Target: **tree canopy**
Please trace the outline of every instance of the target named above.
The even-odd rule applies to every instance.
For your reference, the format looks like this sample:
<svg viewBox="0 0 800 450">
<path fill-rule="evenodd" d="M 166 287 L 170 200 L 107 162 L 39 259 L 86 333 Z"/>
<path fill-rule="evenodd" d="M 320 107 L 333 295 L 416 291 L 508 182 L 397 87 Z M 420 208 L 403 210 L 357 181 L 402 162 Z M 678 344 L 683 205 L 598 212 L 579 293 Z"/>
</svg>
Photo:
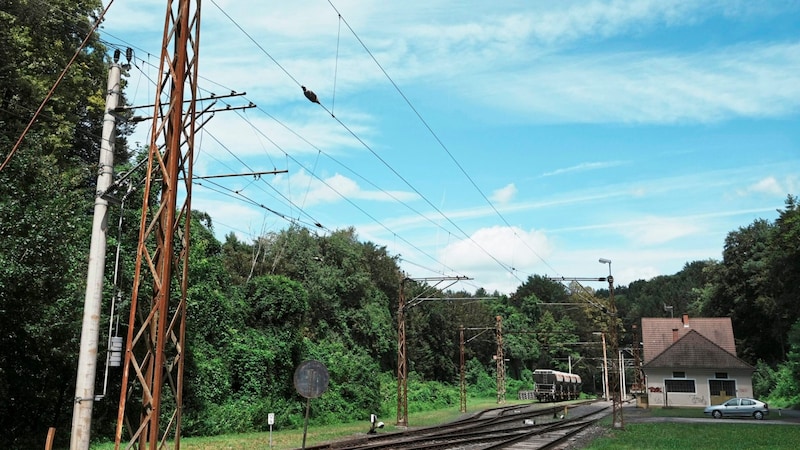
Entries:
<svg viewBox="0 0 800 450">
<path fill-rule="evenodd" d="M 471 389 L 482 392 L 493 389 L 496 318 L 500 316 L 509 377 L 525 384 L 535 368 L 573 369 L 586 380 L 594 380 L 602 350 L 597 334 L 618 326 L 622 346 L 638 343 L 633 327 L 643 318 L 685 313 L 697 316 L 731 316 L 740 357 L 757 367 L 757 388 L 800 400 L 800 207 L 791 194 L 774 222 L 760 219 L 727 234 L 721 260 L 688 261 L 680 272 L 614 287 L 618 316 L 609 321 L 608 289 L 556 282 L 533 274 L 510 295 L 477 291 L 442 292 L 422 283 L 405 280 L 398 257 L 375 243 L 361 241 L 353 227 L 322 234 L 299 226 L 274 231 L 245 242 L 232 233 L 218 241 L 209 213 L 194 211 L 190 251 L 183 433 L 197 435 L 265 430 L 268 413 L 275 412 L 280 425 L 297 426 L 303 415 L 303 403 L 292 387 L 293 370 L 306 358 L 325 362 L 331 374 L 330 389 L 311 413 L 320 424 L 379 411 L 384 417 L 394 414 L 398 310 L 401 282 L 409 299 L 420 293 L 443 301 L 427 301 L 406 311 L 407 358 L 412 383 L 429 383 L 428 394 L 450 401 L 440 386 L 458 384 L 460 366 L 459 329 L 466 328 L 465 368 Z M 91 216 L 108 62 L 104 45 L 94 36 L 0 178 L 0 400 L 0 448 L 38 447 L 50 425 L 59 429 L 58 443 L 66 442 L 71 417 L 91 227 Z M 100 1 L 54 0 L 46 2 L 0 2 L 0 140 L 0 148 L 11 148 L 54 80 L 90 28 Z M 106 270 L 105 302 L 118 290 L 123 294 L 118 309 L 127 309 L 139 223 L 132 197 L 124 209 L 112 207 L 108 223 L 123 219 L 119 235 L 110 235 L 109 246 L 120 245 L 119 284 L 114 287 L 113 270 Z M 94 436 L 113 436 L 121 379 L 118 370 L 111 369 L 106 397 L 95 404 Z M 118 173 L 128 169 L 133 153 L 124 140 L 129 129 L 121 127 L 116 148 Z M 598 392 L 597 380 L 583 383 L 585 392 Z M 125 336 L 124 319 L 115 332 Z M 109 320 L 107 306 L 101 320 Z"/>
</svg>

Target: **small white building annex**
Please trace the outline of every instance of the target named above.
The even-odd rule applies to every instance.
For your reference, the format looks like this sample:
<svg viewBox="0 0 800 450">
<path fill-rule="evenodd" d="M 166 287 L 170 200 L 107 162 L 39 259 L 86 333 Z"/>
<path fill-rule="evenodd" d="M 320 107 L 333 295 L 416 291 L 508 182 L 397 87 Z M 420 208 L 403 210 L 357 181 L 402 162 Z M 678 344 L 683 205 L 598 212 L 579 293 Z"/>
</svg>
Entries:
<svg viewBox="0 0 800 450">
<path fill-rule="evenodd" d="M 700 318 L 690 319 L 687 314 L 679 318 L 642 318 L 643 358 L 642 368 L 646 378 L 645 390 L 648 405 L 656 407 L 675 406 L 690 406 L 703 407 L 721 403 L 732 397 L 753 397 L 752 378 L 754 368 L 736 356 L 734 336 L 730 318 Z"/>
</svg>

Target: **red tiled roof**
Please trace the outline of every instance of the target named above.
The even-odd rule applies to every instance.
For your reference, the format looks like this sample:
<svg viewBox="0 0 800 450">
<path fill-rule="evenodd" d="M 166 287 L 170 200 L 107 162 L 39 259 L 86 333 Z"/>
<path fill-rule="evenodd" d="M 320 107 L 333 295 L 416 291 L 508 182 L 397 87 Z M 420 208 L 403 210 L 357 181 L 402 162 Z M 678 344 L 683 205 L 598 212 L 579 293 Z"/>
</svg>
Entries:
<svg viewBox="0 0 800 450">
<path fill-rule="evenodd" d="M 642 329 L 643 363 L 647 363 L 660 354 L 679 339 L 691 331 L 695 331 L 712 342 L 726 352 L 736 356 L 736 349 L 731 319 L 727 317 L 719 318 L 690 318 L 685 315 L 677 318 L 642 318 Z"/>
<path fill-rule="evenodd" d="M 669 368 L 680 369 L 699 368 L 722 369 L 749 369 L 753 371 L 753 367 L 720 347 L 694 330 L 691 330 L 676 342 L 644 365 L 644 369 L 651 368 Z"/>
</svg>

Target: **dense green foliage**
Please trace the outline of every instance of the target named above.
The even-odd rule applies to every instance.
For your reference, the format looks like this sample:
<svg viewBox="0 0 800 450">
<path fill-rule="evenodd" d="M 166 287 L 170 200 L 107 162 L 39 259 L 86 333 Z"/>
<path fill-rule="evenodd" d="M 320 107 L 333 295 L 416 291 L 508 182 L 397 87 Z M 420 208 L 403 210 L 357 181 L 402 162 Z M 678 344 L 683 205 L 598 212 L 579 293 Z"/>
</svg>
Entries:
<svg viewBox="0 0 800 450">
<path fill-rule="evenodd" d="M 269 412 L 281 427 L 301 425 L 306 403 L 292 386 L 294 370 L 304 359 L 323 361 L 330 373 L 329 392 L 311 402 L 311 421 L 321 424 L 368 417 L 371 412 L 388 419 L 397 413 L 397 316 L 400 295 L 451 298 L 447 301 L 425 301 L 405 311 L 410 411 L 459 404 L 461 330 L 464 326 L 465 377 L 470 395 L 496 395 L 497 327 L 502 327 L 508 398 L 532 387 L 531 372 L 536 368 L 572 369 L 583 377 L 587 394 L 601 391 L 598 367 L 602 354 L 597 333 L 619 327 L 622 346 L 638 342 L 634 326 L 643 317 L 665 316 L 664 306 L 696 316 L 731 316 L 741 357 L 756 367 L 755 392 L 796 404 L 800 399 L 800 208 L 791 195 L 775 223 L 759 220 L 728 235 L 721 261 L 689 261 L 681 272 L 614 288 L 619 321 L 608 321 L 608 290 L 574 284 L 566 286 L 534 274 L 508 296 L 485 292 L 443 292 L 402 277 L 397 257 L 371 242 L 361 242 L 352 228 L 322 235 L 294 226 L 243 243 L 233 233 L 218 241 L 209 214 L 194 211 L 190 254 L 183 429 L 186 436 L 266 430 Z M 58 443 L 64 444 L 70 427 L 98 151 L 107 67 L 106 49 L 94 37 L 9 165 L 0 174 L 0 430 L 0 448 L 40 447 L 49 426 L 58 428 Z M 91 25 L 89 19 L 100 2 L 71 0 L 0 2 L 0 148 L 9 149 Z M 109 224 L 124 216 L 121 234 L 111 233 L 109 246 L 121 245 L 120 287 L 123 299 L 129 296 L 139 221 L 133 196 L 124 209 L 111 208 Z M 121 380 L 119 370 L 112 370 L 106 399 L 95 404 L 93 436 L 101 440 L 113 435 Z M 115 146 L 119 173 L 130 163 L 122 129 Z M 106 302 L 112 295 L 113 259 L 108 252 Z"/>
</svg>

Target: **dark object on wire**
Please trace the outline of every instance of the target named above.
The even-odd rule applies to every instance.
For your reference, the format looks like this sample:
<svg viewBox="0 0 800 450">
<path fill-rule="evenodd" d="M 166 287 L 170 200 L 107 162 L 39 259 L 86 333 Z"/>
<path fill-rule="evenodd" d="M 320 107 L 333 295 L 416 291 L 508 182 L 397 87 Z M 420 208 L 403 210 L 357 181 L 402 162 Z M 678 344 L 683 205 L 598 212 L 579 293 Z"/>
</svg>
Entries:
<svg viewBox="0 0 800 450">
<path fill-rule="evenodd" d="M 314 103 L 320 104 L 320 103 L 317 96 L 313 91 L 309 90 L 304 86 L 301 86 L 306 97 L 309 100 Z"/>
</svg>

